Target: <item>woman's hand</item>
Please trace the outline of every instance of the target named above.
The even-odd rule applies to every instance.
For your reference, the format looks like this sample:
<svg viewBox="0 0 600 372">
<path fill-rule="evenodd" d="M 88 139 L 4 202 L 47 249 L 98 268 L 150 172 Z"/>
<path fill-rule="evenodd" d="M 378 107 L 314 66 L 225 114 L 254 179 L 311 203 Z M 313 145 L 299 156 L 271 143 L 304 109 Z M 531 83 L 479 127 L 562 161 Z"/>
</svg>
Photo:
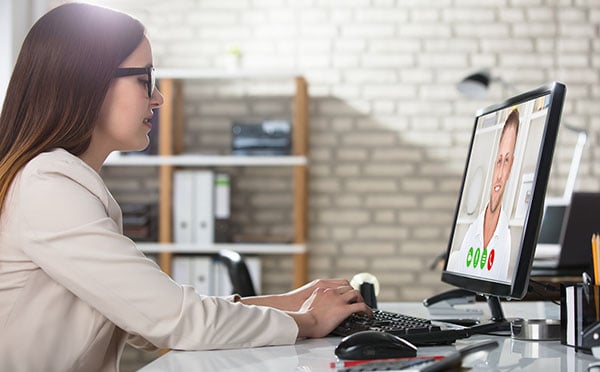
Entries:
<svg viewBox="0 0 600 372">
<path fill-rule="evenodd" d="M 294 312 L 298 312 L 305 302 L 313 293 L 317 289 L 326 289 L 345 288 L 344 292 L 350 289 L 352 289 L 348 280 L 344 279 L 317 279 L 299 288 L 283 294 L 251 297 L 246 297 L 241 299 L 242 303 L 250 305 L 269 306 L 285 311 Z M 356 302 L 364 302 L 363 298 L 358 293 L 358 298 Z"/>
<path fill-rule="evenodd" d="M 365 303 L 359 291 L 352 288 L 347 279 L 317 279 L 299 288 L 283 294 L 277 295 L 250 297 L 241 299 L 242 303 L 249 305 L 269 306 L 285 311 L 295 319 L 299 329 L 298 337 L 323 337 L 327 335 L 345 319 L 353 313 L 363 313 L 372 316 L 372 311 Z"/>
<path fill-rule="evenodd" d="M 281 296 L 285 298 L 286 311 L 298 311 L 308 298 L 311 297 L 316 289 L 333 289 L 340 288 L 340 291 L 345 292 L 352 289 L 348 280 L 344 279 L 318 279 L 312 281 L 301 287 L 286 293 Z M 359 298 L 356 302 L 364 302 L 360 294 L 358 294 Z"/>
<path fill-rule="evenodd" d="M 309 337 L 313 338 L 326 336 L 346 318 L 354 313 L 363 313 L 369 315 L 373 314 L 371 310 L 364 302 L 359 292 L 352 288 L 349 284 L 336 287 L 321 287 L 317 286 L 300 307 L 299 311 L 289 313 L 297 322 L 299 329 L 298 337 Z M 300 292 L 295 295 L 304 294 L 308 290 L 302 287 Z"/>
</svg>

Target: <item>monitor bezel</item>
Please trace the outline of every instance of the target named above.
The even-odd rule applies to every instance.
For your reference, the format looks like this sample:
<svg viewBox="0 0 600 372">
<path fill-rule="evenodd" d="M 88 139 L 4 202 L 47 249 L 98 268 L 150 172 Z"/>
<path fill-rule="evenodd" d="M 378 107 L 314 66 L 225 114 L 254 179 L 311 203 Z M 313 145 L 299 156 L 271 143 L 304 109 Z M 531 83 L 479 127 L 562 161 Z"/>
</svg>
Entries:
<svg viewBox="0 0 600 372">
<path fill-rule="evenodd" d="M 480 109 L 476 112 L 470 144 L 453 222 L 449 238 L 445 264 L 442 273 L 442 281 L 484 295 L 496 296 L 502 298 L 522 299 L 527 291 L 530 273 L 533 261 L 537 239 L 541 224 L 545 197 L 560 121 L 566 90 L 565 85 L 559 82 L 552 82 L 537 88 L 507 99 L 502 102 Z M 525 219 L 519 252 L 520 259 L 516 266 L 514 276 L 510 284 L 478 278 L 464 276 L 454 271 L 447 271 L 448 259 L 451 251 L 465 185 L 467 173 L 471 159 L 478 119 L 482 116 L 541 97 L 550 94 L 550 101 L 543 134 L 540 153 L 533 181 L 533 189 L 531 205 Z"/>
</svg>

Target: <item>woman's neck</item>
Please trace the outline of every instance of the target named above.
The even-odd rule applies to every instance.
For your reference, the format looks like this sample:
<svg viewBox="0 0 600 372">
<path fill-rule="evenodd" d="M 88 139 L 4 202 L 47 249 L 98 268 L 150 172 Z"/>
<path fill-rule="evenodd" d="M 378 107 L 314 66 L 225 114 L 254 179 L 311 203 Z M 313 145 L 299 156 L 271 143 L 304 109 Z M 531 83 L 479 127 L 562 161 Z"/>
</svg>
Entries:
<svg viewBox="0 0 600 372">
<path fill-rule="evenodd" d="M 88 149 L 78 157 L 82 160 L 97 172 L 100 173 L 100 170 L 108 155 L 100 155 L 99 153 L 90 151 Z"/>
</svg>

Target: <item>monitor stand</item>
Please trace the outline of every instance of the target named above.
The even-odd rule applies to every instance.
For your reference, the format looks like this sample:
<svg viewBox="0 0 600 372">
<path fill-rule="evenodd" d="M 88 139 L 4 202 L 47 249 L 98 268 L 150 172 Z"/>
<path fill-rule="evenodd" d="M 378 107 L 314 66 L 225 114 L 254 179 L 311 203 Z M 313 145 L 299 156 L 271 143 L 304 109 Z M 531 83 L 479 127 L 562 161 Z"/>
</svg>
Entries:
<svg viewBox="0 0 600 372">
<path fill-rule="evenodd" d="M 481 323 L 481 324 L 470 327 L 470 330 L 477 334 L 483 334 L 501 332 L 510 332 L 510 322 L 504 316 L 504 314 L 499 297 L 495 296 L 485 296 L 488 305 L 490 310 L 491 316 L 490 321 Z"/>
<path fill-rule="evenodd" d="M 466 327 L 474 332 L 483 334 L 487 333 L 506 332 L 510 332 L 510 321 L 505 318 L 499 297 L 487 295 L 485 297 L 492 317 L 487 321 L 484 320 L 479 324 Z M 459 289 L 453 289 L 431 297 L 424 300 L 423 302 L 424 306 L 429 307 L 443 301 L 447 301 L 458 298 L 465 298 L 468 296 L 475 296 L 475 292 L 469 290 Z M 452 321 L 448 321 L 449 323 L 453 323 Z"/>
</svg>

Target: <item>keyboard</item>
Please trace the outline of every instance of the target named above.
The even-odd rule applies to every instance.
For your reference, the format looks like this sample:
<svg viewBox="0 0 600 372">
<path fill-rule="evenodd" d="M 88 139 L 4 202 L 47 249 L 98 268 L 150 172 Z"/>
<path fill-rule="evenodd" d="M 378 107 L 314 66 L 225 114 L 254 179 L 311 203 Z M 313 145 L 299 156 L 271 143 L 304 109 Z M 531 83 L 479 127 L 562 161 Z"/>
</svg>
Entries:
<svg viewBox="0 0 600 372">
<path fill-rule="evenodd" d="M 467 329 L 443 329 L 437 325 L 433 325 L 430 320 L 406 315 L 382 310 L 374 309 L 372 318 L 361 314 L 354 314 L 344 320 L 337 328 L 332 331 L 331 335 L 344 337 L 361 331 L 372 330 L 390 333 L 398 336 L 412 343 L 416 346 L 445 345 L 454 343 L 457 339 L 466 338 L 473 334 Z"/>
</svg>

